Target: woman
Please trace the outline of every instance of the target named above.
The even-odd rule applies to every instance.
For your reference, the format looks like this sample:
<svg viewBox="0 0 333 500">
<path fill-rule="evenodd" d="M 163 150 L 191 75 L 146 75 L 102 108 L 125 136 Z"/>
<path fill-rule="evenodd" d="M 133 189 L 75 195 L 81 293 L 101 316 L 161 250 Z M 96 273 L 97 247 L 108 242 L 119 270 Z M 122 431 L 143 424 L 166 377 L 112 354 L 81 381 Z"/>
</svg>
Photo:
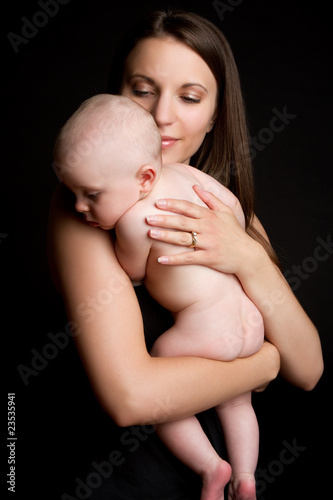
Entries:
<svg viewBox="0 0 333 500">
<path fill-rule="evenodd" d="M 161 265 L 202 264 L 223 272 L 236 274 L 245 291 L 263 315 L 267 342 L 255 356 L 226 363 L 200 358 L 150 358 L 148 351 L 157 336 L 169 327 L 170 321 L 146 296 L 142 287 L 136 288 L 144 318 L 148 320 L 144 337 L 140 308 L 133 288 L 114 256 L 112 237 L 106 233 L 90 227 L 75 213 L 73 199 L 61 184 L 58 188 L 53 201 L 50 220 L 50 246 L 55 280 L 63 296 L 69 317 L 77 326 L 76 343 L 95 393 L 104 409 L 120 427 L 173 420 L 198 413 L 245 392 L 264 386 L 276 376 L 278 369 L 289 382 L 309 391 L 315 386 L 323 370 L 321 349 L 317 331 L 297 301 L 276 265 L 277 261 L 264 230 L 253 212 L 253 190 L 250 160 L 247 151 L 247 132 L 238 74 L 229 46 L 217 28 L 201 17 L 191 14 L 157 12 L 140 24 L 121 45 L 113 66 L 110 91 L 131 97 L 152 113 L 162 135 L 163 161 L 189 163 L 211 174 L 233 191 L 240 201 L 246 216 L 246 232 L 241 228 L 230 209 L 208 192 L 202 192 L 200 196 L 208 208 L 177 200 L 167 200 L 158 206 L 176 214 L 151 219 L 150 224 L 165 230 L 150 230 L 150 236 L 186 247 L 192 243 L 191 231 L 197 231 L 197 251 L 170 257 L 162 256 Z M 132 454 L 109 478 L 108 492 L 111 498 L 196 498 L 201 489 L 189 473 L 184 471 L 154 438 L 143 441 L 136 457 Z M 129 487 L 122 475 L 130 469 L 134 485 L 127 494 Z M 214 424 L 204 423 L 214 438 Z M 87 199 L 86 213 L 95 201 Z M 142 476 L 142 455 L 145 465 Z"/>
</svg>

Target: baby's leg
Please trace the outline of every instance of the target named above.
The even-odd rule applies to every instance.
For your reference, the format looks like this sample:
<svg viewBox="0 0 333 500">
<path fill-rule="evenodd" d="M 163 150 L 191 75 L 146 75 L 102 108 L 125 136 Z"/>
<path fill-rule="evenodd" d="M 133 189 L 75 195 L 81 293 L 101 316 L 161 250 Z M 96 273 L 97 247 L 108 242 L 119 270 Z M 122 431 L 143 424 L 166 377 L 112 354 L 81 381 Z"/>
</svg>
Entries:
<svg viewBox="0 0 333 500">
<path fill-rule="evenodd" d="M 258 460 L 259 432 L 258 425 L 255 413 L 251 403 L 251 393 L 247 393 L 218 406 L 216 408 L 224 433 L 229 459 L 232 469 L 232 475 L 231 482 L 229 486 L 229 498 L 233 500 L 256 500 L 255 476 L 254 476 Z"/>
<path fill-rule="evenodd" d="M 227 361 L 232 360 L 239 356 L 244 347 L 244 332 L 243 324 L 237 315 L 228 314 L 228 319 L 225 314 L 221 325 L 221 305 L 218 303 L 212 304 L 203 302 L 193 304 L 175 315 L 175 325 L 160 336 L 153 345 L 152 354 L 158 356 L 196 356 Z"/>
<path fill-rule="evenodd" d="M 203 485 L 201 496 L 201 500 L 223 500 L 224 496 L 224 488 L 230 479 L 231 473 L 231 469 L 228 463 L 221 459 L 214 449 L 196 417 L 192 416 L 178 421 L 159 424 L 156 427 L 156 432 L 164 443 L 176 457 L 189 467 L 195 472 L 201 476 Z M 193 339 L 191 336 L 187 337 L 184 333 L 179 331 L 176 326 L 174 326 L 163 334 L 153 346 L 151 353 L 154 356 L 186 356 L 195 355 L 196 349 L 193 348 Z"/>
<path fill-rule="evenodd" d="M 195 416 L 176 421 L 157 425 L 156 430 L 159 437 L 175 456 L 196 473 L 200 475 L 202 479 L 202 485 L 201 500 L 223 500 L 225 486 L 229 482 L 231 474 L 231 469 L 228 463 L 221 459 L 212 446 L 209 440 L 203 430 L 197 418 Z"/>
</svg>

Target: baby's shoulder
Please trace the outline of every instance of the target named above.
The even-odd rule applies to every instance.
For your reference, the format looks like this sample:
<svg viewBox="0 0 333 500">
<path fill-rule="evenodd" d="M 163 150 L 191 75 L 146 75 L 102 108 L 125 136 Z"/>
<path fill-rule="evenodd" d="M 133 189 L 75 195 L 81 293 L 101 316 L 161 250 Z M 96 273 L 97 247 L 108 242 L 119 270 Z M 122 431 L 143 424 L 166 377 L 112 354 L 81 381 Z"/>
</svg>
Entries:
<svg viewBox="0 0 333 500">
<path fill-rule="evenodd" d="M 227 187 L 223 185 L 214 178 L 206 173 L 199 170 L 190 165 L 182 164 L 174 164 L 169 167 L 184 173 L 184 175 L 192 176 L 193 179 L 192 184 L 197 184 L 203 188 L 206 191 L 211 193 L 231 208 L 242 227 L 245 227 L 245 222 L 243 210 L 238 199 Z"/>
<path fill-rule="evenodd" d="M 163 169 L 164 177 L 173 182 L 189 183 L 192 185 L 197 184 L 202 185 L 202 182 L 200 180 L 200 175 L 196 174 L 203 174 L 195 168 L 189 165 L 180 163 L 173 163 L 169 164 L 163 165 Z"/>
<path fill-rule="evenodd" d="M 185 177 L 191 176 L 191 177 L 195 178 L 195 177 L 194 173 L 196 169 L 186 164 L 178 163 L 169 163 L 162 166 L 164 174 L 165 173 L 169 173 L 171 175 L 177 175 Z"/>
<path fill-rule="evenodd" d="M 166 167 L 173 171 L 177 171 L 181 175 L 185 176 L 192 179 L 194 183 L 198 184 L 205 190 L 210 192 L 219 198 L 225 203 L 230 206 L 234 206 L 238 200 L 236 196 L 226 187 L 214 178 L 208 174 L 190 165 L 179 163 L 174 164 L 166 165 Z"/>
<path fill-rule="evenodd" d="M 148 227 L 146 221 L 147 212 L 147 208 L 145 203 L 138 202 L 130 208 L 118 221 L 116 225 L 116 231 L 117 237 L 122 238 L 126 240 L 130 240 L 135 237 L 138 241 L 142 237 L 142 239 L 147 237 L 147 229 Z"/>
</svg>

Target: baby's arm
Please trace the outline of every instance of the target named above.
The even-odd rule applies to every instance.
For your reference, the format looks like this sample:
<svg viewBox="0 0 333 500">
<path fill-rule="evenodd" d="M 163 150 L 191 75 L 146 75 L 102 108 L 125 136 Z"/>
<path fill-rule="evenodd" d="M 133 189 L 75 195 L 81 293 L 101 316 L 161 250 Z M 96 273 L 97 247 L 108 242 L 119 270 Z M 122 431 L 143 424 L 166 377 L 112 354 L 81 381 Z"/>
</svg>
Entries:
<svg viewBox="0 0 333 500">
<path fill-rule="evenodd" d="M 148 228 L 143 217 L 138 216 L 133 209 L 125 214 L 118 222 L 115 229 L 116 233 L 115 252 L 120 264 L 131 279 L 135 281 L 140 281 L 145 278 L 147 261 L 152 242 L 150 240 L 147 235 Z"/>
</svg>

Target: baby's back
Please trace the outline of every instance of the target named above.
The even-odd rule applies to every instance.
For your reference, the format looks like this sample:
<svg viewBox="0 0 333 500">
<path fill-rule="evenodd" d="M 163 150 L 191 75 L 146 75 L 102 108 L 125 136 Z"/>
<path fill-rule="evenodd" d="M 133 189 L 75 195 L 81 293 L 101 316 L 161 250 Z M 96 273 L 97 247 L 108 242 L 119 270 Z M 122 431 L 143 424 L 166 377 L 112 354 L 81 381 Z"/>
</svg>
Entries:
<svg viewBox="0 0 333 500">
<path fill-rule="evenodd" d="M 233 300 L 247 299 L 237 278 L 233 275 L 228 275 L 214 270 L 205 266 L 197 265 L 169 266 L 158 263 L 157 259 L 162 255 L 169 255 L 191 251 L 191 249 L 158 241 L 153 241 L 147 263 L 145 285 L 152 296 L 164 307 L 175 313 L 199 301 L 222 301 L 225 296 Z M 187 200 L 205 206 L 193 189 L 193 184 L 201 184 L 193 174 L 190 167 L 176 165 L 163 166 L 163 177 L 151 194 L 155 200 L 161 198 L 171 198 Z M 210 183 L 219 183 L 206 175 Z M 193 220 L 193 231 L 197 231 Z M 226 190 L 226 194 L 230 192 Z M 227 202 L 229 200 L 221 200 Z"/>
<path fill-rule="evenodd" d="M 235 275 L 222 273 L 201 265 L 183 265 L 177 266 L 160 264 L 157 259 L 161 256 L 191 251 L 191 249 L 154 240 L 148 237 L 146 219 L 147 215 L 168 213 L 155 207 L 156 200 L 163 198 L 173 198 L 191 201 L 199 204 L 204 205 L 192 188 L 194 184 L 202 184 L 203 188 L 212 188 L 217 183 L 215 192 L 222 201 L 233 208 L 240 223 L 244 226 L 243 214 L 238 201 L 228 190 L 200 171 L 198 177 L 191 167 L 175 165 L 163 166 L 161 178 L 148 196 L 132 207 L 122 219 L 119 234 L 121 239 L 120 246 L 130 251 L 128 269 L 124 266 L 130 276 L 137 279 L 142 277 L 129 273 L 129 268 L 140 270 L 145 275 L 144 282 L 151 296 L 174 315 L 175 321 L 182 331 L 190 332 L 199 350 L 204 348 L 201 344 L 202 332 L 209 333 L 209 341 L 202 352 L 204 356 L 228 360 L 239 356 L 248 356 L 260 347 L 263 337 L 263 323 L 260 313 L 244 292 L 239 281 Z M 193 218 L 193 232 L 197 229 Z M 220 343 L 222 335 L 225 341 Z"/>
</svg>

